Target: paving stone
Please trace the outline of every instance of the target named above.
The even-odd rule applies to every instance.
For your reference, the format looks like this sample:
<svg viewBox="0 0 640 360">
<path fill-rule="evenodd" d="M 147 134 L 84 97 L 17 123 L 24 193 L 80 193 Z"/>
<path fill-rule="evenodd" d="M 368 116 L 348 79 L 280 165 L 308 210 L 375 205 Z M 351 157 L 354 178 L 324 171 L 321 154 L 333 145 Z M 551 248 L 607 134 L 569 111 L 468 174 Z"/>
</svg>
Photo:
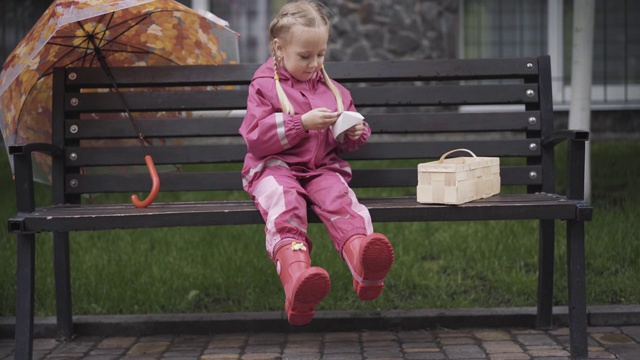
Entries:
<svg viewBox="0 0 640 360">
<path fill-rule="evenodd" d="M 175 342 L 171 344 L 167 350 L 167 352 L 202 352 L 206 347 L 206 343 L 197 345 L 195 344 L 185 344 L 175 343 Z"/>
<path fill-rule="evenodd" d="M 326 333 L 324 336 L 324 340 L 325 342 L 348 341 L 359 341 L 360 339 L 360 335 L 356 332 L 338 332 L 334 333 Z"/>
<path fill-rule="evenodd" d="M 486 352 L 490 354 L 499 353 L 521 353 L 525 351 L 516 343 L 512 341 L 488 341 L 482 343 L 482 347 L 486 350 Z"/>
<path fill-rule="evenodd" d="M 353 353 L 355 354 L 324 354 L 322 357 L 323 360 L 360 360 L 364 359 L 363 355 L 362 355 L 358 353 Z"/>
<path fill-rule="evenodd" d="M 625 360 L 636 360 L 640 359 L 640 344 L 615 344 L 617 345 L 612 345 L 608 347 L 611 350 L 617 355 L 618 359 Z"/>
<path fill-rule="evenodd" d="M 619 332 L 608 332 L 606 333 L 592 333 L 591 336 L 599 342 L 603 344 L 628 344 L 635 343 L 634 339 L 627 335 L 623 333 Z"/>
<path fill-rule="evenodd" d="M 0 359 L 4 359 L 6 357 L 14 351 L 14 347 L 12 346 L 10 347 L 0 347 Z"/>
<path fill-rule="evenodd" d="M 34 351 L 37 350 L 51 350 L 61 344 L 62 343 L 55 339 L 34 339 L 33 342 L 32 348 Z"/>
<path fill-rule="evenodd" d="M 501 340 L 511 340 L 511 336 L 508 332 L 501 330 L 482 329 L 484 330 L 473 331 L 473 335 L 477 338 L 484 341 Z"/>
<path fill-rule="evenodd" d="M 475 344 L 475 340 L 471 337 L 467 336 L 462 336 L 460 337 L 451 337 L 443 338 L 439 339 L 440 343 L 444 345 L 458 345 Z"/>
<path fill-rule="evenodd" d="M 640 342 L 640 326 L 625 326 L 620 328 L 622 332 L 633 338 L 636 342 Z"/>
<path fill-rule="evenodd" d="M 211 336 L 201 335 L 179 335 L 174 338 L 174 342 L 176 343 L 185 344 L 192 344 L 190 343 L 199 344 L 204 344 L 208 343 L 211 339 Z"/>
<path fill-rule="evenodd" d="M 565 347 L 569 347 L 570 343 L 570 339 L 569 335 L 565 336 L 561 336 L 556 336 L 556 339 L 558 343 Z M 599 346 L 599 345 L 595 340 L 588 336 L 587 340 L 588 346 Z"/>
<path fill-rule="evenodd" d="M 299 343 L 321 343 L 323 339 L 324 335 L 321 333 L 295 333 L 293 334 L 289 334 L 286 340 L 288 344 Z"/>
<path fill-rule="evenodd" d="M 593 360 L 596 359 L 614 359 L 617 357 L 616 356 L 605 350 L 599 351 L 595 351 L 589 350 L 588 355 L 589 353 L 589 359 Z"/>
<path fill-rule="evenodd" d="M 463 359 L 467 360 L 472 359 L 487 359 L 486 355 L 480 347 L 476 345 L 450 345 L 442 347 L 445 353 L 450 359 Z"/>
<path fill-rule="evenodd" d="M 559 328 L 555 329 L 548 331 L 549 334 L 556 336 L 569 336 L 570 333 L 569 328 Z"/>
<path fill-rule="evenodd" d="M 279 344 L 270 344 L 268 345 L 251 345 L 247 346 L 244 350 L 245 353 L 253 354 L 266 353 L 274 353 L 281 354 L 281 349 Z"/>
<path fill-rule="evenodd" d="M 171 342 L 165 341 L 148 341 L 146 342 L 139 342 L 133 345 L 127 353 L 128 356 L 150 356 L 159 355 L 163 353 L 169 346 Z"/>
<path fill-rule="evenodd" d="M 212 340 L 209 342 L 208 347 L 210 348 L 223 347 L 221 348 L 241 347 L 245 345 L 249 336 L 244 335 L 234 334 L 228 335 L 224 334 L 222 335 L 218 335 L 214 336 Z"/>
<path fill-rule="evenodd" d="M 569 348 L 558 345 L 550 346 L 537 345 L 533 345 L 535 346 L 526 346 L 524 347 L 525 351 L 529 351 L 546 350 L 566 350 Z"/>
<path fill-rule="evenodd" d="M 596 327 L 588 327 L 587 330 L 588 333 L 604 333 L 621 332 L 620 328 L 611 326 L 600 326 Z"/>
<path fill-rule="evenodd" d="M 488 354 L 488 359 L 491 360 L 529 360 L 531 359 L 529 355 L 525 353 L 497 353 L 493 354 Z"/>
<path fill-rule="evenodd" d="M 311 353 L 309 352 L 319 353 L 321 348 L 321 344 L 304 344 L 298 343 L 290 344 L 292 343 L 287 343 L 284 348 L 283 352 L 286 353 L 292 352 L 301 353 Z"/>
<path fill-rule="evenodd" d="M 393 346 L 398 347 L 399 345 L 400 344 L 396 341 L 392 340 L 382 340 L 378 341 L 364 341 L 362 342 L 362 346 L 366 348 L 369 347 L 384 347 Z"/>
<path fill-rule="evenodd" d="M 104 339 L 98 343 L 97 348 L 116 348 L 127 349 L 133 345 L 136 342 L 137 338 L 133 337 L 110 337 Z"/>
<path fill-rule="evenodd" d="M 360 353 L 362 350 L 360 343 L 348 342 L 342 343 L 335 343 L 325 344 L 323 351 L 326 354 L 353 353 Z"/>
<path fill-rule="evenodd" d="M 89 352 L 89 350 L 96 346 L 98 341 L 91 341 L 71 340 L 73 341 L 65 342 L 61 343 L 52 350 L 52 354 L 68 354 L 77 353 L 84 354 Z"/>
<path fill-rule="evenodd" d="M 203 351 L 204 356 L 205 355 L 217 355 L 215 354 L 224 355 L 234 355 L 239 356 L 243 350 L 239 348 L 208 348 Z"/>
<path fill-rule="evenodd" d="M 202 352 L 202 350 L 198 350 L 178 351 L 170 350 L 163 353 L 162 356 L 166 358 L 167 357 L 174 357 L 172 358 L 181 357 L 196 357 L 196 358 L 200 356 Z"/>
<path fill-rule="evenodd" d="M 148 336 L 140 337 L 138 341 L 139 342 L 172 342 L 175 337 L 175 335 L 154 335 L 152 336 Z"/>
<path fill-rule="evenodd" d="M 534 350 L 530 350 L 529 353 L 532 357 L 536 358 L 541 357 L 566 357 L 570 356 L 569 352 L 565 350 L 561 349 L 536 349 Z"/>
<path fill-rule="evenodd" d="M 365 341 L 371 341 L 392 340 L 396 340 L 397 336 L 393 333 L 389 332 L 378 332 L 373 331 L 369 332 L 364 332 L 360 335 L 364 342 Z"/>
<path fill-rule="evenodd" d="M 240 355 L 238 354 L 206 354 L 201 356 L 199 359 L 202 360 L 231 360 L 240 359 Z"/>
<path fill-rule="evenodd" d="M 295 353 L 283 353 L 281 357 L 284 360 L 316 360 L 321 359 L 321 357 L 320 353 L 297 353 L 293 352 Z"/>
<path fill-rule="evenodd" d="M 250 345 L 273 344 L 276 343 L 284 343 L 286 340 L 286 334 L 266 333 L 268 334 L 261 334 L 251 335 L 248 339 L 247 343 Z"/>
<path fill-rule="evenodd" d="M 421 353 L 417 352 L 419 353 L 405 353 L 403 357 L 404 359 L 411 360 L 440 360 L 445 359 L 445 357 L 444 353 L 431 353 L 427 352 Z"/>
<path fill-rule="evenodd" d="M 111 355 L 105 354 L 103 355 L 89 355 L 82 358 L 84 360 L 117 360 L 121 358 L 121 356 L 119 355 Z"/>
<path fill-rule="evenodd" d="M 547 346 L 552 345 L 556 345 L 557 343 L 556 341 L 546 334 L 533 334 L 529 335 L 517 335 L 516 337 L 518 341 L 524 345 L 528 346 L 537 345 L 543 345 Z"/>
<path fill-rule="evenodd" d="M 50 353 L 43 358 L 48 359 L 54 359 L 58 360 L 65 359 L 81 359 L 86 355 L 83 353 L 76 353 L 71 352 L 67 353 Z"/>
<path fill-rule="evenodd" d="M 440 350 L 436 344 L 427 342 L 422 343 L 418 343 L 408 342 L 409 343 L 404 343 L 402 344 L 402 348 L 405 352 L 408 351 L 438 351 Z"/>
<path fill-rule="evenodd" d="M 436 337 L 439 338 L 461 337 L 469 337 L 470 335 L 468 332 L 460 330 L 445 330 L 441 331 L 437 331 L 436 333 Z"/>
<path fill-rule="evenodd" d="M 428 341 L 432 342 L 435 338 L 433 334 L 429 331 L 421 330 L 414 331 L 401 331 L 397 333 L 397 338 L 403 342 L 416 341 Z"/>
<path fill-rule="evenodd" d="M 397 359 L 402 358 L 402 353 L 398 348 L 394 349 L 390 348 L 388 349 L 382 348 L 378 348 L 380 349 L 370 350 L 365 350 L 364 352 L 364 356 L 369 359 L 370 358 L 374 358 L 378 359 L 383 358 L 390 358 Z"/>
<path fill-rule="evenodd" d="M 120 348 L 98 348 L 91 350 L 88 354 L 92 356 L 107 355 L 111 355 L 118 356 L 123 355 L 126 351 L 126 349 Z"/>
<path fill-rule="evenodd" d="M 545 332 L 546 331 L 527 328 L 515 328 L 511 330 L 512 335 L 513 334 L 530 334 L 528 335 L 537 334 L 544 334 Z"/>
<path fill-rule="evenodd" d="M 277 353 L 264 353 L 246 354 L 241 356 L 241 360 L 269 360 L 278 359 L 280 358 L 280 354 L 279 352 Z"/>
</svg>

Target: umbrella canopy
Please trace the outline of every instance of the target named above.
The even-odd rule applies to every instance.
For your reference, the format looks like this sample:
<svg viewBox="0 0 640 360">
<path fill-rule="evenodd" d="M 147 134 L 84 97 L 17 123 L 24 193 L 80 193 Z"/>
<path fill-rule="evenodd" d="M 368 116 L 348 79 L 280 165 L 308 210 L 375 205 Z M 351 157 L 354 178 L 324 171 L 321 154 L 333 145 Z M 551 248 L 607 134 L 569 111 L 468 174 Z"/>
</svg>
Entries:
<svg viewBox="0 0 640 360">
<path fill-rule="evenodd" d="M 0 74 L 0 126 L 5 146 L 38 142 L 51 142 L 51 119 L 52 73 L 54 67 L 100 66 L 100 56 L 104 60 L 102 65 L 113 66 L 180 65 L 238 63 L 238 34 L 229 29 L 226 23 L 211 13 L 193 10 L 173 0 L 56 0 L 47 10 L 7 59 Z M 43 156 L 37 158 L 33 174 L 37 181 L 50 182 L 50 158 Z"/>
</svg>

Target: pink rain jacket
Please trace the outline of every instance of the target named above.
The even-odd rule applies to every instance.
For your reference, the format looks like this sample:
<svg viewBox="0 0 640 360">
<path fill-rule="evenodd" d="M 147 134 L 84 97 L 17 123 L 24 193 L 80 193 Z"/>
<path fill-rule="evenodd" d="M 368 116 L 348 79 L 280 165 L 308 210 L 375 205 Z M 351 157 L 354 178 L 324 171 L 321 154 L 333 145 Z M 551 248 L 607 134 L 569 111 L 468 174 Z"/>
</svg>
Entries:
<svg viewBox="0 0 640 360">
<path fill-rule="evenodd" d="M 304 131 L 300 116 L 315 108 L 326 108 L 337 112 L 336 98 L 327 85 L 320 70 L 312 79 L 305 82 L 296 81 L 285 69 L 279 69 L 280 82 L 295 111 L 295 115 L 283 114 L 275 88 L 273 58 L 269 58 L 255 73 L 250 86 L 247 104 L 247 112 L 239 131 L 247 145 L 247 151 L 242 172 L 244 189 L 250 192 L 260 179 L 262 171 L 268 166 L 277 165 L 280 161 L 286 163 L 289 167 L 311 173 L 316 169 L 330 165 L 343 169 L 342 175 L 347 182 L 351 180 L 351 172 L 348 163 L 339 157 L 339 153 L 357 150 L 363 146 L 371 134 L 368 124 L 364 123 L 364 131 L 360 139 L 354 140 L 345 135 L 340 142 L 334 139 L 329 129 Z M 332 80 L 341 92 L 345 110 L 356 111 L 349 91 L 341 85 Z"/>
</svg>

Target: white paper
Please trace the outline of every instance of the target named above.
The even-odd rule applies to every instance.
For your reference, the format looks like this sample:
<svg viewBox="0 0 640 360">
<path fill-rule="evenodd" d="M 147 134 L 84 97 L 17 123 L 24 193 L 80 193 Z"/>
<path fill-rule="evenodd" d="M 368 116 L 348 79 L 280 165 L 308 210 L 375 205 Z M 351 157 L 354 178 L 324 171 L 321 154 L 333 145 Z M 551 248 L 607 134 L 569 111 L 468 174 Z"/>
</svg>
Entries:
<svg viewBox="0 0 640 360">
<path fill-rule="evenodd" d="M 331 127 L 331 130 L 334 137 L 337 141 L 340 135 L 345 131 L 355 125 L 359 124 L 364 120 L 364 116 L 357 112 L 351 111 L 344 111 L 337 120 Z"/>
</svg>

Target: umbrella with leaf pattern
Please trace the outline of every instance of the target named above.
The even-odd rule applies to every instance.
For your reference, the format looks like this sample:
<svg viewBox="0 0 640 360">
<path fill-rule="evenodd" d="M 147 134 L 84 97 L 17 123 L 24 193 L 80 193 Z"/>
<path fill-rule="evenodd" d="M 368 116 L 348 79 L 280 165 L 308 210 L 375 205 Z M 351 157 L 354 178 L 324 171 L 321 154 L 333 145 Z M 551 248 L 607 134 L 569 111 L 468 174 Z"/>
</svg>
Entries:
<svg viewBox="0 0 640 360">
<path fill-rule="evenodd" d="M 238 62 L 238 34 L 228 28 L 228 24 L 209 12 L 196 11 L 173 0 L 56 0 L 47 10 L 7 59 L 0 74 L 0 127 L 6 148 L 15 144 L 51 142 L 51 114 L 52 74 L 54 67 L 101 66 L 114 82 L 111 91 L 119 92 L 109 68 L 115 66 L 188 65 L 197 64 L 225 64 Z M 146 200 L 140 202 L 135 195 L 131 198 L 136 206 L 148 206 L 153 200 L 159 189 L 159 181 L 153 161 L 147 152 L 144 135 L 140 133 L 123 97 L 119 96 L 123 107 L 123 113 L 131 122 L 145 153 L 145 161 L 152 177 L 152 190 Z M 34 176 L 40 182 L 50 183 L 51 162 L 48 156 L 36 154 Z"/>
</svg>

